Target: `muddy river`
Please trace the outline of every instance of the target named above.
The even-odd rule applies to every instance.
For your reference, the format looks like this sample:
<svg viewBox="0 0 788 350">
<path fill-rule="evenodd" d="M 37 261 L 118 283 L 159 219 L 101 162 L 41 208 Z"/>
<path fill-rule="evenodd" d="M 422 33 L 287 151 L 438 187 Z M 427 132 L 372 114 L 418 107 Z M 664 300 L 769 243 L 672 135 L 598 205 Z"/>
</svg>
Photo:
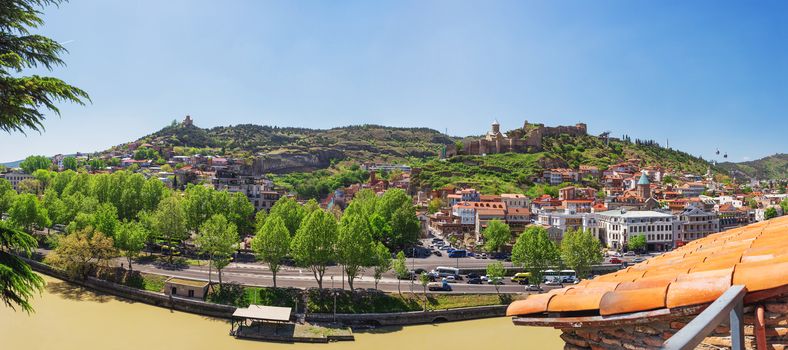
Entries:
<svg viewBox="0 0 788 350">
<path fill-rule="evenodd" d="M 107 295 L 98 294 L 62 281 L 46 277 L 48 284 L 43 294 L 34 300 L 35 313 L 29 314 L 0 306 L 0 349 L 84 350 L 89 349 L 159 349 L 174 350 L 221 349 L 225 350 L 266 349 L 289 349 L 293 350 L 312 349 L 328 350 L 335 349 L 411 350 L 422 349 L 546 349 L 563 349 L 558 330 L 549 328 L 514 327 L 508 317 L 429 325 L 424 325 L 356 332 L 356 341 L 324 344 L 285 344 L 238 340 L 228 335 L 230 327 L 228 321 L 168 310 Z"/>
</svg>

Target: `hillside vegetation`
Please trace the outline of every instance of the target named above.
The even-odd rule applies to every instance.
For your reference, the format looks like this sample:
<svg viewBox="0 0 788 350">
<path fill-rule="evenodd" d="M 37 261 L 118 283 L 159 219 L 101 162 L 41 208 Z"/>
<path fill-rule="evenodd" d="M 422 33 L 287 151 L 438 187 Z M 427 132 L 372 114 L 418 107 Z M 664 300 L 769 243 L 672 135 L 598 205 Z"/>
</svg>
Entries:
<svg viewBox="0 0 788 350">
<path fill-rule="evenodd" d="M 285 155 L 290 154 L 306 154 L 319 151 L 336 155 L 337 160 L 350 159 L 361 162 L 381 161 L 392 162 L 403 162 L 412 157 L 418 158 L 438 155 L 443 146 L 453 143 L 455 139 L 429 128 L 400 128 L 375 125 L 365 125 L 341 127 L 324 130 L 303 128 L 287 128 L 245 124 L 241 125 L 204 129 L 194 126 L 172 125 L 139 140 L 144 143 L 160 144 L 172 147 L 176 155 L 188 155 L 200 152 L 247 158 L 265 154 Z"/>
<path fill-rule="evenodd" d="M 413 178 L 414 187 L 427 190 L 449 186 L 473 186 L 486 193 L 527 192 L 545 169 L 560 167 L 578 168 L 581 164 L 598 166 L 602 171 L 612 164 L 634 158 L 641 159 L 645 166 L 660 166 L 677 171 L 702 174 L 712 165 L 703 159 L 649 142 L 632 142 L 614 139 L 608 141 L 592 136 L 573 136 L 565 134 L 544 137 L 541 152 L 497 154 L 483 156 L 461 155 L 446 159 L 439 159 L 439 155 L 444 146 L 461 140 L 427 128 L 400 128 L 375 125 L 348 126 L 324 130 L 303 128 L 285 128 L 247 124 L 207 129 L 174 124 L 136 141 L 140 143 L 149 143 L 171 149 L 175 155 L 212 154 L 245 159 L 254 172 L 268 175 L 280 186 L 296 192 L 303 198 L 321 198 L 335 189 L 367 179 L 366 173 L 358 169 L 358 165 L 367 162 L 402 163 L 421 169 Z M 765 172 L 781 172 L 771 165 Z M 712 169 L 721 172 L 722 167 Z"/>
<path fill-rule="evenodd" d="M 733 175 L 737 172 L 743 173 L 749 177 L 763 180 L 776 179 L 784 179 L 788 178 L 788 154 L 781 153 L 765 157 L 757 160 L 738 163 L 727 162 L 719 164 L 719 167 L 725 170 Z"/>
</svg>

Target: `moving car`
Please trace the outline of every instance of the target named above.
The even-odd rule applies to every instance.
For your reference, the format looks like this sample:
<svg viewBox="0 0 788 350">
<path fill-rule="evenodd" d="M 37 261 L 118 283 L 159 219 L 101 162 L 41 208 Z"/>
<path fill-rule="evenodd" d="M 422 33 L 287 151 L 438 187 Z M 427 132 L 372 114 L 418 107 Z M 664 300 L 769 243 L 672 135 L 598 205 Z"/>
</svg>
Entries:
<svg viewBox="0 0 788 350">
<path fill-rule="evenodd" d="M 636 256 L 636 253 L 633 251 L 628 251 L 623 254 L 623 256 Z"/>
<path fill-rule="evenodd" d="M 622 260 L 616 257 L 614 257 L 609 260 L 610 265 L 611 264 L 621 264 L 622 262 Z"/>
<path fill-rule="evenodd" d="M 467 283 L 470 284 L 481 284 L 483 283 L 480 277 L 472 277 L 474 278 L 469 277 Z"/>
<path fill-rule="evenodd" d="M 447 283 L 432 282 L 427 285 L 428 290 L 431 291 L 450 291 L 452 290 L 451 286 Z"/>
<path fill-rule="evenodd" d="M 525 287 L 526 291 L 542 291 L 542 288 L 538 285 L 532 284 L 530 284 Z"/>
<path fill-rule="evenodd" d="M 639 257 L 634 259 L 631 261 L 634 263 L 639 263 L 645 261 L 645 258 Z"/>
<path fill-rule="evenodd" d="M 529 278 L 531 274 L 527 272 L 520 272 L 511 277 L 511 281 L 522 285 L 528 284 L 529 280 Z"/>
</svg>

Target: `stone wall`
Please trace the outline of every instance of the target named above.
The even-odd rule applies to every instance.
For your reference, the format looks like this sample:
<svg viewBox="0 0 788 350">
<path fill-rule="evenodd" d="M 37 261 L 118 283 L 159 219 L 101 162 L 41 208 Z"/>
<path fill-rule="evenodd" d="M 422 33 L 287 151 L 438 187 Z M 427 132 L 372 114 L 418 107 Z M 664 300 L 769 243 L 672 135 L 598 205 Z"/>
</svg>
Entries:
<svg viewBox="0 0 788 350">
<path fill-rule="evenodd" d="M 639 324 L 621 325 L 609 327 L 586 327 L 561 329 L 561 337 L 565 344 L 564 350 L 583 350 L 590 349 L 597 350 L 620 349 L 643 350 L 659 349 L 665 341 L 692 320 L 694 316 L 670 318 L 645 324 Z M 783 296 L 752 305 L 748 305 L 745 309 L 745 345 L 747 349 L 756 349 L 755 325 L 755 308 L 759 305 L 764 306 L 764 314 L 767 349 L 783 350 L 788 348 L 788 296 Z M 697 349 L 731 349 L 730 329 L 724 325 L 719 325 Z"/>
<path fill-rule="evenodd" d="M 507 305 L 496 305 L 494 306 L 486 306 L 441 310 L 425 312 L 421 311 L 394 313 L 345 314 L 336 314 L 336 321 L 347 325 L 364 326 L 397 326 L 467 320 L 505 316 L 506 309 Z M 312 322 L 332 322 L 334 318 L 334 314 L 307 314 L 306 320 Z"/>
</svg>

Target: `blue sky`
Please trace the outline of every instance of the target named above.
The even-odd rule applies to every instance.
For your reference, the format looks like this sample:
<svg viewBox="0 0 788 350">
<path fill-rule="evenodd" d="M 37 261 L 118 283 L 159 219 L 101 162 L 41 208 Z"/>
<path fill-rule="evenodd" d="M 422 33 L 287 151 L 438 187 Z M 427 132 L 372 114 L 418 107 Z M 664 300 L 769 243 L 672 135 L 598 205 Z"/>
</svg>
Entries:
<svg viewBox="0 0 788 350">
<path fill-rule="evenodd" d="M 735 2 L 715 1 L 293 1 L 204 1 L 198 0 L 130 1 L 78 0 L 45 10 L 46 25 L 41 32 L 65 44 L 71 52 L 64 57 L 68 65 L 50 73 L 89 91 L 94 102 L 86 106 L 64 105 L 61 118 L 49 117 L 45 132 L 0 136 L 0 161 L 11 161 L 30 155 L 96 151 L 146 135 L 189 113 L 201 127 L 246 123 L 323 128 L 363 123 L 397 126 L 425 126 L 458 135 L 483 134 L 495 118 L 505 130 L 520 126 L 525 119 L 550 125 L 586 122 L 592 134 L 606 131 L 657 141 L 711 159 L 716 148 L 728 153 L 731 161 L 742 161 L 788 150 L 788 1 Z"/>
</svg>

